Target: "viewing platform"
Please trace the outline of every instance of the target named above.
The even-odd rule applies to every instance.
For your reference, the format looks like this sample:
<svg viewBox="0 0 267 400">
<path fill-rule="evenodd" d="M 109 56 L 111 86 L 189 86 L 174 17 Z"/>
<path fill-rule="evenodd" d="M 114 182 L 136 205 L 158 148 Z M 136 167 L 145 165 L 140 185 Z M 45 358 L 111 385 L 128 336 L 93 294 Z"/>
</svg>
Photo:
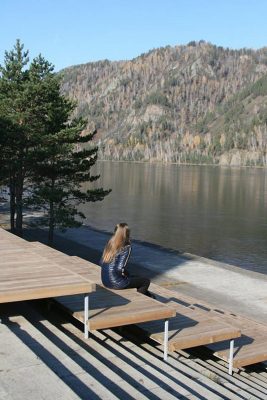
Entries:
<svg viewBox="0 0 267 400">
<path fill-rule="evenodd" d="M 151 345 L 145 338 L 145 334 L 162 345 L 164 341 L 164 331 L 162 323 L 149 321 L 148 314 L 153 315 L 158 312 L 156 320 L 170 318 L 169 340 L 168 347 L 170 352 L 167 363 L 167 370 L 174 365 L 175 355 L 178 350 L 179 364 L 183 359 L 187 361 L 185 350 L 203 345 L 208 346 L 211 351 L 222 360 L 212 364 L 210 376 L 209 383 L 212 387 L 216 383 L 224 392 L 228 381 L 233 385 L 240 385 L 240 378 L 245 374 L 245 380 L 241 379 L 243 388 L 239 388 L 234 394 L 229 392 L 222 397 L 215 391 L 207 392 L 203 397 L 209 399 L 224 398 L 267 398 L 267 377 L 265 383 L 263 363 L 261 367 L 262 375 L 256 373 L 257 378 L 250 379 L 255 373 L 246 372 L 242 367 L 267 360 L 266 350 L 267 326 L 263 323 L 259 323 L 236 313 L 215 305 L 177 291 L 180 282 L 168 281 L 165 273 L 154 277 L 151 289 L 156 295 L 156 301 L 140 294 L 142 300 L 137 308 L 132 301 L 132 290 L 125 290 L 119 306 L 117 293 L 105 295 L 105 288 L 101 289 L 100 268 L 94 263 L 73 255 L 68 255 L 37 242 L 28 242 L 15 237 L 15 241 L 20 244 L 14 252 L 3 237 L 7 234 L 0 231 L 0 247 L 1 259 L 7 273 L 9 264 L 14 271 L 20 265 L 22 274 L 30 272 L 27 268 L 35 269 L 34 265 L 38 264 L 37 268 L 41 271 L 44 259 L 50 260 L 51 264 L 48 263 L 48 270 L 52 274 L 52 269 L 57 266 L 54 270 L 55 278 L 54 285 L 60 277 L 57 271 L 61 271 L 62 275 L 72 272 L 74 280 L 80 278 L 91 284 L 90 301 L 92 313 L 89 319 L 89 341 L 93 341 L 113 327 L 131 324 L 135 324 L 135 329 L 123 328 L 123 335 L 136 335 L 140 331 L 136 337 L 143 338 L 140 346 L 140 353 Z M 51 295 L 61 307 L 83 323 L 85 312 L 81 306 L 84 300 L 78 293 L 74 295 L 66 293 Z M 233 359 L 234 376 L 229 376 L 227 372 L 229 357 L 229 343 L 231 339 L 235 339 L 234 361 Z M 0 327 L 12 325 L 13 315 L 9 315 L 3 303 L 0 310 L 4 323 Z M 126 321 L 127 311 L 123 317 L 123 308 L 129 311 L 133 307 L 131 315 L 137 314 L 146 315 L 143 320 L 134 319 Z M 201 398 L 194 395 L 194 387 L 189 385 L 189 390 L 183 395 L 187 398 Z M 145 388 L 143 387 L 139 396 L 133 398 L 155 398 L 151 394 L 144 396 Z M 162 348 L 154 345 L 152 353 L 160 355 Z M 173 392 L 166 387 L 166 398 L 172 398 Z M 65 314 L 60 315 L 60 308 L 52 312 L 63 319 Z M 64 242 L 67 247 L 69 239 L 59 237 L 59 242 Z M 113 314 L 117 306 L 120 313 L 119 319 Z M 21 288 L 21 277 L 17 276 L 16 285 Z M 37 285 L 38 275 L 33 276 L 32 284 Z M 246 390 L 253 395 L 249 397 L 242 397 Z M 25 253 L 32 254 L 32 260 L 36 259 L 34 264 Z M 116 331 L 110 335 L 121 340 Z M 169 309 L 168 315 L 164 312 L 160 316 L 160 310 Z M 181 394 L 184 390 L 176 392 L 173 398 L 178 398 L 177 393 Z M 141 266 L 136 264 L 131 266 L 133 270 Z M 169 373 L 164 371 L 164 364 L 162 364 L 162 375 Z M 42 309 L 47 319 L 50 315 Z M 171 379 L 176 379 L 177 373 L 173 374 Z M 215 382 L 219 376 L 221 380 L 219 384 Z M 184 362 L 189 365 L 194 364 L 193 359 L 188 363 Z M 202 372 L 210 369 L 209 365 L 207 370 L 202 366 Z M 199 366 L 194 366 L 197 370 L 201 370 Z M 221 365 L 222 369 L 216 367 L 214 365 Z M 205 356 L 202 362 L 206 365 Z M 250 383 L 256 379 L 258 383 Z M 132 358 L 129 353 L 129 363 Z M 109 301 L 110 307 L 106 307 Z M 118 348 L 119 343 L 114 347 Z M 80 293 L 84 293 L 82 288 Z M 237 396 L 239 391 L 241 396 Z M 47 292 L 44 297 L 48 296 Z M 78 243 L 78 247 L 82 244 Z M 17 300 L 21 300 L 20 296 Z"/>
</svg>

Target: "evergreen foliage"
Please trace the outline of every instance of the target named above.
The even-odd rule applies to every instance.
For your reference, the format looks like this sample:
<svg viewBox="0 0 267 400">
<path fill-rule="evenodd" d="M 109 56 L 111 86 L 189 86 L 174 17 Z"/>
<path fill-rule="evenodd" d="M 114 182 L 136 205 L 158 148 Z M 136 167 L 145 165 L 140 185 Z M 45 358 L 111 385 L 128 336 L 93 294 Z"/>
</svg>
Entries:
<svg viewBox="0 0 267 400">
<path fill-rule="evenodd" d="M 5 64 L 0 70 L 0 133 L 1 171 L 0 175 L 1 183 L 8 186 L 10 195 L 10 214 L 11 230 L 17 234 L 22 236 L 23 209 L 25 205 L 38 206 L 46 211 L 43 221 L 49 228 L 49 243 L 52 244 L 54 228 L 59 227 L 77 226 L 81 223 L 76 217 L 84 218 L 83 214 L 78 211 L 77 206 L 82 202 L 102 200 L 110 192 L 101 189 L 82 190 L 82 183 L 96 181 L 99 176 L 92 176 L 89 169 L 95 164 L 97 157 L 97 147 L 89 146 L 87 150 L 84 145 L 92 141 L 94 134 L 87 133 L 85 120 L 76 119 L 72 117 L 76 105 L 61 94 L 60 77 L 53 72 L 53 66 L 40 55 L 29 64 L 28 51 L 24 52 L 22 43 L 18 40 L 13 50 L 5 53 Z"/>
<path fill-rule="evenodd" d="M 18 40 L 13 50 L 5 53 L 5 66 L 0 68 L 0 117 L 5 120 L 4 127 L 1 132 L 0 143 L 3 167 L 2 170 L 2 182 L 8 184 L 10 195 L 10 222 L 12 231 L 22 235 L 22 204 L 23 186 L 27 170 L 28 158 L 30 129 L 28 124 L 30 117 L 31 108 L 27 105 L 27 94 L 30 90 L 28 72 L 25 68 L 29 61 L 28 52 L 23 52 L 23 47 Z"/>
</svg>

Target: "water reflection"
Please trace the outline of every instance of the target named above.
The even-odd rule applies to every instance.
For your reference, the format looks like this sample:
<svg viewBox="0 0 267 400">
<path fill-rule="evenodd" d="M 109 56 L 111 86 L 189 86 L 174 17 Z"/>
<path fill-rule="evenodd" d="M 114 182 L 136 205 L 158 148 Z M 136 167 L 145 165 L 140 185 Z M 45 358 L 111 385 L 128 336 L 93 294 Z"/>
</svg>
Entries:
<svg viewBox="0 0 267 400">
<path fill-rule="evenodd" d="M 98 185 L 107 188 L 112 188 L 112 192 L 103 202 L 90 204 L 83 206 L 83 210 L 87 217 L 86 223 L 97 228 L 111 231 L 118 221 L 127 221 L 131 227 L 134 238 L 151 242 L 170 248 L 188 252 L 223 261 L 261 272 L 267 273 L 267 236 L 266 209 L 267 173 L 264 169 L 225 168 L 202 166 L 186 166 L 151 164 L 99 162 L 96 167 L 96 172 L 101 175 Z"/>
</svg>

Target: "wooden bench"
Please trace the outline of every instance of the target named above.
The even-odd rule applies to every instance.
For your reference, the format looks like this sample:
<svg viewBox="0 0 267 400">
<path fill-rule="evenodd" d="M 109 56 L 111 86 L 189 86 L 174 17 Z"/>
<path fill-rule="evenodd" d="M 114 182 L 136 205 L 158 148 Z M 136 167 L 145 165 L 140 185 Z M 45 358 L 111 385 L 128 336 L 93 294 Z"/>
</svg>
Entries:
<svg viewBox="0 0 267 400">
<path fill-rule="evenodd" d="M 267 361 L 267 326 L 248 319 L 240 316 L 235 317 L 231 316 L 229 319 L 232 325 L 238 327 L 242 330 L 242 334 L 240 338 L 236 341 L 234 349 L 234 367 L 239 368 L 257 363 Z M 228 356 L 228 350 L 225 345 L 225 343 L 220 343 L 220 346 L 217 345 L 209 346 L 214 352 L 216 356 L 225 360 Z M 225 321 L 229 320 L 226 315 L 223 319 Z"/>
<path fill-rule="evenodd" d="M 240 329 L 233 326 L 222 321 L 217 320 L 211 316 L 206 315 L 202 312 L 189 309 L 172 301 L 168 302 L 168 306 L 173 308 L 176 312 L 176 316 L 170 321 L 169 334 L 169 347 L 170 351 L 176 351 L 228 340 L 230 343 L 230 350 L 227 360 L 229 364 L 229 374 L 232 374 L 233 367 L 234 345 L 234 339 L 240 337 L 241 333 Z M 143 323 L 138 325 L 149 337 L 159 343 L 162 343 L 163 339 L 163 333 L 161 327 L 155 322 Z M 154 293 L 158 293 L 156 289 Z"/>
<path fill-rule="evenodd" d="M 158 295 L 158 296 L 165 304 L 169 304 L 175 301 L 183 308 L 183 314 L 190 315 L 192 311 L 195 313 L 195 319 L 197 314 L 201 315 L 201 319 L 212 319 L 214 323 L 213 327 L 218 326 L 218 323 L 223 323 L 237 330 L 241 331 L 241 335 L 235 341 L 233 351 L 233 368 L 240 368 L 267 360 L 267 325 L 250 319 L 242 315 L 236 315 L 231 311 L 216 307 L 205 302 L 155 285 L 153 289 Z M 218 358 L 228 361 L 230 354 L 228 342 L 224 341 L 207 342 L 206 346 L 211 349 Z M 170 333 L 170 345 L 171 343 L 171 331 Z"/>
</svg>

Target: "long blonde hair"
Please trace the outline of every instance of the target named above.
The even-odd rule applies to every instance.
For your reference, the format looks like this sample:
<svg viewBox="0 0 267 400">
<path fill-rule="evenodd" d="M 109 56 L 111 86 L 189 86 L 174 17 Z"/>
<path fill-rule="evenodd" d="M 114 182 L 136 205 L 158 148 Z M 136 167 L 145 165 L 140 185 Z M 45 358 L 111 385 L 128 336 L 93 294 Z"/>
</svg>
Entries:
<svg viewBox="0 0 267 400">
<path fill-rule="evenodd" d="M 120 223 L 118 224 L 117 224 L 114 230 L 113 236 L 111 238 L 108 242 L 104 249 L 102 257 L 102 261 L 106 263 L 110 262 L 115 256 L 118 251 L 125 246 L 129 244 L 130 244 L 130 231 L 128 225 L 125 223 Z"/>
</svg>

